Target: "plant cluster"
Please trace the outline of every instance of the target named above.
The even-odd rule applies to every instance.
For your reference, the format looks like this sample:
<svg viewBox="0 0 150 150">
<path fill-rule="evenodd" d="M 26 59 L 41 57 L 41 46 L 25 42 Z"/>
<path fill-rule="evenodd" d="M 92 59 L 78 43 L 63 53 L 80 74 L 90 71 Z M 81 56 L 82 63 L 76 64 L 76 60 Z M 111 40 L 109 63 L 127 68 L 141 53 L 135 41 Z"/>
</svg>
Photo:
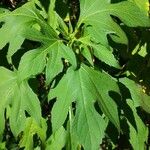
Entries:
<svg viewBox="0 0 150 150">
<path fill-rule="evenodd" d="M 0 4 L 0 91 L 0 149 L 21 149 L 30 150 L 34 149 L 59 150 L 75 150 L 122 149 L 145 150 L 149 148 L 150 98 L 150 37 L 149 0 L 46 0 L 12 1 L 2 1 Z"/>
</svg>

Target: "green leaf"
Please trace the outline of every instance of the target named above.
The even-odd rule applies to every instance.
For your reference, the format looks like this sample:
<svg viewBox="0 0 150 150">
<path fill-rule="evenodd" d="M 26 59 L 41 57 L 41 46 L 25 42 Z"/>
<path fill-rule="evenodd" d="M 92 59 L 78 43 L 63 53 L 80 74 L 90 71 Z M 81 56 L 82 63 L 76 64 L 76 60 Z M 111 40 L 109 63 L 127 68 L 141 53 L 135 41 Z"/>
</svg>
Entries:
<svg viewBox="0 0 150 150">
<path fill-rule="evenodd" d="M 127 78 L 122 78 L 124 79 L 120 79 L 120 82 L 124 84 L 129 90 L 131 94 L 131 97 L 134 102 L 134 106 L 137 107 L 141 106 L 146 112 L 150 113 L 150 103 L 149 99 L 150 101 L 150 96 L 145 93 L 144 92 L 142 88 L 139 84 L 135 83 L 134 81 Z"/>
<path fill-rule="evenodd" d="M 107 15 L 106 17 L 105 15 L 106 18 L 104 18 L 104 22 L 100 21 L 101 22 L 97 21 L 101 18 L 95 18 L 95 21 L 93 17 L 93 21 L 90 20 L 87 24 L 87 27 L 85 29 L 85 34 L 89 35 L 91 37 L 91 41 L 94 41 L 96 43 L 100 43 L 102 45 L 106 46 L 108 49 L 109 45 L 107 37 L 107 35 L 111 35 L 110 36 L 114 41 L 118 43 L 127 44 L 128 42 L 128 40 L 125 33 L 122 30 L 118 24 L 113 21 L 111 17 L 107 18 Z M 91 26 L 88 26 L 88 24 L 90 25 L 91 23 Z M 102 17 L 101 15 L 100 17 Z"/>
<path fill-rule="evenodd" d="M 51 0 L 50 3 L 48 13 L 48 23 L 51 24 L 49 25 L 53 27 L 53 29 L 56 29 L 58 25 L 57 18 L 57 14 L 55 10 L 54 11 L 55 7 L 55 4 L 56 0 Z"/>
<path fill-rule="evenodd" d="M 45 23 L 42 23 L 40 27 L 39 25 L 40 29 L 42 25 L 42 31 L 40 31 L 33 26 L 32 27 L 28 27 L 23 33 L 24 37 L 28 38 L 26 39 L 37 41 L 42 43 L 42 46 L 36 49 L 29 51 L 22 56 L 19 66 L 18 71 L 19 69 L 18 74 L 21 81 L 32 76 L 34 76 L 42 72 L 44 69 L 46 65 L 46 58 L 48 53 L 55 47 L 56 47 L 57 43 L 59 42 L 58 39 L 57 35 L 53 29 Z"/>
<path fill-rule="evenodd" d="M 21 59 L 19 66 L 19 73 L 20 79 L 21 81 L 32 76 L 34 76 L 43 71 L 45 66 L 47 67 L 46 72 L 47 84 L 51 82 L 54 77 L 60 72 L 61 72 L 63 66 L 63 62 L 60 60 L 63 58 L 67 59 L 74 68 L 78 67 L 77 66 L 76 58 L 74 53 L 72 49 L 66 46 L 59 40 L 57 35 L 55 31 L 48 25 L 45 23 L 43 23 L 39 25 L 41 25 L 42 29 L 43 30 L 39 31 L 33 27 L 29 27 L 23 34 L 26 38 L 32 40 L 37 41 L 42 43 L 42 46 L 34 50 L 25 53 Z M 57 64 L 57 65 L 55 69 L 52 69 L 50 68 Z M 46 66 L 46 63 L 46 59 L 48 59 L 48 62 Z"/>
<path fill-rule="evenodd" d="M 83 23 L 85 23 L 87 25 L 91 25 L 91 27 L 87 27 L 88 32 L 94 40 L 95 41 L 102 42 L 100 43 L 104 45 L 109 42 L 107 42 L 107 37 L 106 39 L 107 34 L 111 34 L 109 33 L 115 34 L 120 38 L 120 42 L 123 43 L 127 43 L 127 39 L 125 35 L 119 26 L 114 22 L 110 16 L 110 10 L 109 6 L 111 6 L 110 2 L 109 2 L 106 0 L 93 0 L 95 1 L 82 0 L 80 3 L 80 11 L 81 11 L 78 25 L 80 25 Z"/>
<path fill-rule="evenodd" d="M 114 99 L 110 97 L 110 92 L 114 92 L 115 93 L 120 94 L 118 86 L 114 78 L 113 78 L 104 72 L 100 72 L 92 69 L 88 67 L 84 66 L 83 68 L 85 75 L 85 77 L 89 78 L 89 81 L 90 79 L 92 85 L 87 86 L 85 86 L 89 88 L 89 87 L 93 86 L 95 90 L 98 101 L 100 107 L 104 113 L 120 131 L 120 126 L 118 114 L 117 105 L 114 101 Z"/>
<path fill-rule="evenodd" d="M 64 58 L 69 61 L 72 65 L 74 69 L 78 66 L 77 65 L 75 54 L 74 54 L 72 49 L 66 46 L 60 42 L 56 43 L 51 49 L 53 49 L 48 52 L 49 56 L 46 68 L 46 78 L 47 80 L 46 81 L 48 85 L 53 79 L 56 75 L 62 71 L 63 67 L 62 57 L 63 58 Z"/>
<path fill-rule="evenodd" d="M 87 46 L 83 46 L 83 49 L 81 51 L 82 55 L 87 59 L 92 66 L 94 65 L 92 55 L 89 48 Z"/>
<path fill-rule="evenodd" d="M 49 93 L 49 99 L 51 99 L 57 97 L 58 99 L 55 103 L 55 104 L 52 109 L 52 126 L 53 132 L 54 132 L 60 128 L 64 122 L 68 113 L 69 109 L 70 104 L 71 106 L 72 98 L 72 92 L 70 90 L 70 86 L 73 79 L 70 75 L 71 74 L 66 74 L 55 89 L 51 89 Z M 61 111 L 61 113 L 57 113 L 60 111 Z M 65 84 L 65 89 L 64 87 Z"/>
<path fill-rule="evenodd" d="M 10 120 L 10 127 L 15 137 L 16 136 L 24 129 L 24 127 L 26 118 L 25 111 L 35 119 L 40 126 L 41 122 L 41 112 L 40 103 L 37 97 L 30 87 L 29 86 L 27 82 L 28 81 L 24 81 L 20 84 L 18 84 L 17 77 L 17 73 L 15 72 L 13 72 L 5 68 L 1 67 L 0 70 L 0 80 L 1 78 L 0 87 L 0 117 L 1 115 L 0 122 L 0 137 L 2 134 L 4 129 L 5 121 L 4 116 L 5 110 L 10 111 L 8 116 Z M 10 110 L 8 110 L 8 105 L 10 108 Z"/>
<path fill-rule="evenodd" d="M 74 117 L 74 113 L 73 110 L 75 109 L 70 106 L 69 111 L 69 119 L 67 123 L 67 137 L 66 150 L 68 150 L 72 149 L 73 150 L 80 149 L 81 145 L 79 144 L 79 140 L 77 135 L 76 132 L 73 131 L 73 127 Z"/>
<path fill-rule="evenodd" d="M 96 0 L 92 1 L 88 0 L 81 0 L 80 3 L 80 16 L 78 24 L 79 27 L 83 22 L 87 26 L 84 28 L 89 30 L 88 32 L 94 40 L 94 41 L 99 42 L 103 45 L 107 45 L 107 37 L 106 39 L 107 34 L 111 34 L 111 36 L 115 41 L 120 43 L 127 44 L 127 39 L 124 33 L 120 27 L 115 22 L 109 15 L 113 15 L 117 17 L 122 20 L 125 24 L 132 27 L 137 26 L 150 26 L 150 21 L 148 17 L 135 5 L 132 3 L 127 1 L 114 4 L 110 4 L 110 1 L 106 0 Z"/>
<path fill-rule="evenodd" d="M 138 7 L 133 3 L 131 2 L 125 1 L 120 3 L 114 4 L 113 5 L 109 7 L 112 15 L 114 15 L 118 17 L 128 26 L 133 27 L 138 26 L 149 27 L 150 25 L 150 20 L 148 16 L 148 15 L 144 14 L 146 13 L 144 12 Z M 125 11 L 122 11 L 123 10 Z"/>
<path fill-rule="evenodd" d="M 44 51 L 42 50 L 44 49 L 36 49 L 25 53 L 21 59 L 18 70 L 19 70 L 18 74 L 21 81 L 32 76 L 36 76 L 34 75 L 41 73 L 43 71 L 46 64 L 46 57 L 47 53 Z"/>
<path fill-rule="evenodd" d="M 134 3 L 143 11 L 144 11 L 146 15 L 148 15 L 149 7 L 149 1 L 147 0 L 141 0 L 143 1 L 139 0 L 127 0 L 130 1 Z"/>
<path fill-rule="evenodd" d="M 118 68 L 120 68 L 119 63 L 115 58 L 111 50 L 107 49 L 105 46 L 98 44 L 100 45 L 94 46 L 94 53 L 95 57 L 96 57 L 100 60 L 111 66 Z"/>
<path fill-rule="evenodd" d="M 46 81 L 47 85 L 50 84 L 54 77 L 61 72 L 63 68 L 63 64 L 62 63 L 60 51 L 57 49 L 54 50 L 49 52 L 48 54 L 49 56 L 46 67 Z"/>
<path fill-rule="evenodd" d="M 0 68 L 0 138 L 1 140 L 4 129 L 5 125 L 5 120 L 4 116 L 5 110 L 10 103 L 11 103 L 12 99 L 12 97 L 15 91 L 15 87 L 17 86 L 16 81 L 16 74 L 5 68 L 1 67 Z"/>
<path fill-rule="evenodd" d="M 141 46 L 139 51 L 138 54 L 143 57 L 146 57 L 147 53 L 148 55 L 147 51 L 147 47 L 146 49 L 147 45 L 145 44 L 142 46 Z"/>
<path fill-rule="evenodd" d="M 38 16 L 37 11 L 35 7 L 33 2 L 28 2 L 28 3 L 19 8 L 12 12 L 7 12 L 0 14 L 0 22 L 4 23 L 0 29 L 0 35 L 4 35 L 2 36 L 4 37 L 0 38 L 0 49 L 2 49 L 8 42 L 9 44 L 9 48 L 7 56 L 9 61 L 11 60 L 11 56 L 20 48 L 25 38 L 22 34 L 23 30 L 25 30 L 26 27 L 32 22 L 36 20 L 38 21 L 40 20 Z"/>
<path fill-rule="evenodd" d="M 0 141 L 0 149 L 2 150 L 6 149 L 6 143 L 4 142 L 1 143 Z"/>
<path fill-rule="evenodd" d="M 53 149 L 58 150 L 63 150 L 61 149 L 65 146 L 66 142 L 66 134 L 67 136 L 65 129 L 62 127 L 61 127 L 55 132 L 54 132 L 46 142 L 46 150 L 48 150 L 52 149 L 53 150 Z"/>
<path fill-rule="evenodd" d="M 91 53 L 101 61 L 104 62 L 109 65 L 114 67 L 119 68 L 120 66 L 119 67 L 119 63 L 116 59 L 113 54 L 113 52 L 110 47 L 99 44 L 96 44 L 92 43 L 89 36 L 86 36 L 79 39 L 79 41 L 83 43 L 84 46 L 82 47 L 84 47 L 82 51 L 81 51 L 84 57 L 92 64 L 93 64 L 93 62 L 92 58 Z M 90 49 L 89 47 L 90 45 Z"/>
<path fill-rule="evenodd" d="M 24 129 L 25 121 L 26 120 L 25 111 L 36 120 L 36 121 L 40 126 L 41 122 L 41 110 L 40 103 L 37 97 L 38 96 L 34 94 L 32 90 L 29 86 L 27 82 L 28 81 L 25 81 L 21 83 L 20 86 L 15 89 L 15 92 L 13 97 L 12 97 L 14 100 L 11 105 L 12 105 L 11 109 L 10 118 L 10 126 L 12 131 L 15 136 Z"/>
<path fill-rule="evenodd" d="M 19 144 L 22 149 L 23 146 L 25 150 L 32 150 L 33 148 L 33 142 L 34 144 L 33 137 L 36 133 L 42 142 L 43 145 L 46 139 L 46 129 L 47 129 L 45 120 L 43 118 L 41 122 L 43 123 L 42 124 L 40 127 L 37 123 L 32 117 L 28 118 L 26 119 L 25 128 L 23 134 L 22 139 L 21 139 Z"/>
<path fill-rule="evenodd" d="M 101 143 L 104 136 L 104 131 L 106 127 L 107 123 L 103 120 L 102 116 L 97 113 L 94 107 L 94 103 L 95 103 L 97 99 L 99 104 L 102 110 L 106 115 L 115 125 L 120 130 L 119 120 L 118 116 L 117 105 L 109 95 L 109 91 L 119 92 L 117 85 L 113 79 L 109 76 L 107 74 L 98 72 L 90 68 L 83 65 L 78 71 L 74 71 L 70 68 L 64 76 L 58 85 L 54 89 L 50 90 L 49 98 L 57 97 L 57 100 L 53 107 L 52 114 L 52 125 L 53 129 L 57 130 L 64 122 L 67 116 L 68 111 L 72 101 L 76 101 L 76 109 L 75 119 L 73 123 L 74 132 L 77 134 L 80 143 L 87 149 L 98 149 L 100 143 Z M 61 114 L 57 114 L 60 110 Z M 99 86 L 102 85 L 103 87 Z"/>
<path fill-rule="evenodd" d="M 73 51 L 73 49 L 72 49 L 68 46 L 63 45 L 65 44 L 60 44 L 59 48 L 62 54 L 62 58 L 64 58 L 68 60 L 70 62 L 74 69 L 78 68 L 77 67 L 76 57 Z"/>
<path fill-rule="evenodd" d="M 98 101 L 102 110 L 112 122 L 113 119 L 113 124 L 115 121 L 115 125 L 119 128 L 119 122 L 117 110 L 115 104 L 112 99 L 110 100 L 109 96 L 106 95 L 108 94 L 106 87 L 100 88 L 99 89 L 100 85 L 104 85 L 102 82 L 105 75 L 99 73 L 85 66 L 81 66 L 83 67 L 74 75 L 74 84 L 72 83 L 74 86 L 76 91 L 77 107 L 74 124 L 74 127 L 77 133 L 79 139 L 81 143 L 85 148 L 86 149 L 98 149 L 99 146 L 98 143 L 101 143 L 104 135 L 104 131 L 106 127 L 106 124 L 102 118 L 95 110 L 93 105 L 96 99 L 98 99 Z M 106 85 L 106 81 L 109 81 L 109 86 L 111 86 L 111 79 L 110 82 L 108 77 L 108 80 L 104 80 Z M 111 109 L 113 111 L 110 113 Z M 111 107 L 111 108 L 108 107 L 112 106 Z M 96 122 L 94 121 L 97 120 Z"/>
<path fill-rule="evenodd" d="M 42 47 L 43 45 L 48 47 L 49 46 L 53 44 L 55 42 L 59 40 L 58 36 L 57 35 L 57 34 L 54 29 L 45 22 L 37 22 L 39 23 L 32 24 L 25 28 L 25 30 L 23 30 L 22 35 L 28 39 L 34 41 L 36 41 L 42 43 Z"/>
<path fill-rule="evenodd" d="M 136 124 L 136 128 L 129 122 L 128 121 L 130 133 L 130 142 L 133 148 L 133 149 L 137 150 L 141 150 L 146 148 L 146 146 L 145 142 L 147 142 L 148 134 L 148 127 L 146 127 L 144 123 L 143 123 L 141 119 L 138 115 L 136 109 L 132 100 L 127 100 L 128 105 L 129 105 L 133 112 L 134 117 Z"/>
</svg>

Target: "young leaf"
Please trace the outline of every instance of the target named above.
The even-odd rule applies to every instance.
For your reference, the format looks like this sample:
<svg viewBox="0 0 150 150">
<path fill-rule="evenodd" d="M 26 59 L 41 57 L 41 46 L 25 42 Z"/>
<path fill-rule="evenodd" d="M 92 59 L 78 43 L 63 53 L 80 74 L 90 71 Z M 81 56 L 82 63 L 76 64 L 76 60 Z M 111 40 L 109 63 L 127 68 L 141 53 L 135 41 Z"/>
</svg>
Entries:
<svg viewBox="0 0 150 150">
<path fill-rule="evenodd" d="M 91 54 L 89 54 L 91 50 L 91 53 L 93 53 L 93 55 L 103 62 L 104 62 L 109 65 L 114 67 L 119 68 L 119 63 L 114 56 L 110 47 L 107 46 L 107 43 L 105 46 L 100 44 L 93 44 L 90 39 L 89 36 L 85 36 L 87 37 L 83 37 L 78 40 L 84 44 L 83 53 L 82 51 L 81 51 L 84 57 L 87 58 L 87 61 L 88 59 L 91 64 L 93 63 L 92 61 L 94 60 L 91 60 L 92 58 Z M 86 51 L 86 53 L 85 53 L 84 51 Z M 87 54 L 85 54 L 88 53 L 88 57 Z"/>
<path fill-rule="evenodd" d="M 108 49 L 104 46 L 99 44 L 99 45 L 94 46 L 94 53 L 95 57 L 96 57 L 100 60 L 111 66 L 115 67 L 116 68 L 120 68 L 119 63 L 114 56 L 111 50 Z"/>
<path fill-rule="evenodd" d="M 87 48 L 89 47 L 84 45 L 81 49 L 81 52 L 83 56 L 87 59 L 92 66 L 94 65 L 92 57 L 92 55 L 89 48 Z"/>
<path fill-rule="evenodd" d="M 65 146 L 66 142 L 66 137 L 67 135 L 65 129 L 62 127 L 61 127 L 55 132 L 54 132 L 46 142 L 46 150 L 48 150 L 52 149 L 52 150 L 54 149 L 59 150 L 63 150 L 61 149 Z"/>
<path fill-rule="evenodd" d="M 41 120 L 42 124 L 40 127 L 35 120 L 31 117 L 26 119 L 25 128 L 23 134 L 22 139 L 21 139 L 19 144 L 22 149 L 23 146 L 25 150 L 32 150 L 33 148 L 34 140 L 33 142 L 33 137 L 36 133 L 38 136 L 39 137 L 40 137 L 41 142 L 42 140 L 42 145 L 45 141 L 46 139 L 46 129 L 47 129 L 45 120 L 43 119 Z"/>
</svg>

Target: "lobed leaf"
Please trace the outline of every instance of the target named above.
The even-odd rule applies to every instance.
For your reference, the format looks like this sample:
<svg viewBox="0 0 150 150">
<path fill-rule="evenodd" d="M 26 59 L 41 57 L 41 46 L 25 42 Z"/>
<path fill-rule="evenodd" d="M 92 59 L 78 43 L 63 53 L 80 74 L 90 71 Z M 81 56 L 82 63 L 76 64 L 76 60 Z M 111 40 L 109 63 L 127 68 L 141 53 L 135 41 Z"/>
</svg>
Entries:
<svg viewBox="0 0 150 150">
<path fill-rule="evenodd" d="M 131 109 L 132 109 L 134 117 L 136 124 L 136 128 L 129 122 L 128 121 L 130 133 L 130 142 L 133 148 L 134 149 L 138 150 L 145 149 L 146 147 L 146 146 L 145 142 L 147 141 L 148 133 L 148 126 L 147 128 L 141 119 L 138 115 L 136 110 L 134 106 L 134 104 L 132 100 L 128 100 L 128 102 L 127 102 Z"/>
<path fill-rule="evenodd" d="M 61 126 L 62 126 L 67 116 L 71 102 L 76 101 L 76 111 L 75 118 L 73 124 L 74 131 L 77 135 L 81 144 L 87 149 L 98 149 L 99 143 L 101 143 L 104 136 L 104 132 L 107 124 L 94 108 L 94 103 L 98 100 L 99 105 L 102 110 L 105 114 L 114 124 L 120 130 L 119 118 L 118 117 L 117 106 L 113 99 L 109 95 L 109 91 L 107 83 L 109 85 L 110 89 L 119 93 L 117 85 L 107 74 L 98 72 L 90 68 L 83 65 L 78 71 L 74 71 L 70 68 L 65 75 L 56 88 L 50 90 L 49 97 L 50 99 L 56 97 L 57 97 L 57 101 L 54 105 L 52 112 L 52 123 L 53 131 L 56 131 Z M 60 110 L 61 114 L 57 114 Z"/>
<path fill-rule="evenodd" d="M 150 113 L 150 96 L 145 93 L 144 92 L 141 86 L 136 83 L 133 81 L 127 78 L 123 78 L 125 79 L 121 79 L 120 82 L 124 84 L 129 90 L 131 95 L 132 100 L 133 98 L 134 106 L 137 107 L 141 106 L 146 112 Z"/>
<path fill-rule="evenodd" d="M 41 114 L 41 110 L 39 101 L 37 97 L 33 92 L 29 86 L 27 82 L 28 81 L 23 81 L 19 86 L 18 84 L 17 77 L 17 73 L 15 72 L 13 72 L 5 68 L 1 67 L 0 70 L 1 74 L 0 75 L 1 80 L 0 85 L 0 96 L 1 94 L 0 101 L 0 109 L 1 113 L 0 126 L 1 126 L 0 131 L 0 135 L 1 137 L 4 129 L 5 121 L 4 114 L 6 109 L 8 111 L 10 111 L 9 116 L 8 116 L 10 120 L 10 127 L 14 135 L 15 136 L 16 136 L 22 131 L 23 131 L 26 118 L 25 111 L 35 119 L 40 126 Z M 9 110 L 8 110 L 8 106 L 11 109 Z"/>
<path fill-rule="evenodd" d="M 23 32 L 28 26 L 29 25 L 33 23 L 33 20 L 40 21 L 42 20 L 38 17 L 37 11 L 35 7 L 34 2 L 28 2 L 28 3 L 17 9 L 12 12 L 7 12 L 0 14 L 0 22 L 4 24 L 2 26 L 0 29 L 0 35 L 3 35 L 3 38 L 1 38 L 0 43 L 0 49 L 1 49 L 8 43 L 9 43 L 9 47 L 7 55 L 8 60 L 11 61 L 11 56 L 20 48 L 22 44 L 25 39 L 25 38 L 22 34 Z"/>
<path fill-rule="evenodd" d="M 3 67 L 0 67 L 0 140 L 2 137 L 2 135 L 4 131 L 5 125 L 5 118 L 4 116 L 5 110 L 10 103 L 11 103 L 12 99 L 11 99 L 15 91 L 15 87 L 17 86 L 16 83 L 16 76 L 14 72 L 12 72 L 9 70 Z"/>
</svg>

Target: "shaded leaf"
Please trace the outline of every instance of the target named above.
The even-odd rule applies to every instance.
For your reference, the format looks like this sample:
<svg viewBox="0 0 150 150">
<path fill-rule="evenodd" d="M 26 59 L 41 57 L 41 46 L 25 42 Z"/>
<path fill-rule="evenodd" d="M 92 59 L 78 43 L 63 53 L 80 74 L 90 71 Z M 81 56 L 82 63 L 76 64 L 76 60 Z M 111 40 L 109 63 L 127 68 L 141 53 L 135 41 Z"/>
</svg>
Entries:
<svg viewBox="0 0 150 150">
<path fill-rule="evenodd" d="M 94 53 L 95 57 L 96 57 L 100 60 L 111 66 L 118 68 L 120 68 L 119 63 L 114 56 L 112 52 L 112 51 L 101 45 L 96 45 L 98 46 L 94 46 Z"/>
<path fill-rule="evenodd" d="M 140 117 L 138 115 L 135 107 L 133 102 L 131 101 L 133 100 L 126 100 L 129 102 L 127 102 L 131 109 L 132 109 L 133 113 L 137 128 L 136 128 L 129 122 L 128 121 L 129 126 L 130 134 L 129 132 L 130 136 L 130 142 L 133 148 L 134 149 L 138 150 L 145 149 L 146 147 L 146 146 L 145 142 L 147 141 L 148 133 L 148 129 L 142 121 Z"/>
<path fill-rule="evenodd" d="M 150 21 L 147 15 L 142 11 L 136 5 L 131 2 L 126 1 L 114 4 L 110 4 L 110 1 L 106 0 L 96 0 L 92 1 L 86 0 L 81 0 L 80 3 L 80 16 L 78 24 L 79 27 L 83 22 L 88 27 L 84 27 L 89 30 L 88 32 L 94 40 L 95 41 L 104 45 L 108 46 L 108 44 L 106 36 L 109 34 L 113 34 L 113 36 L 111 35 L 114 41 L 125 44 L 127 44 L 127 39 L 124 33 L 120 27 L 115 22 L 111 17 L 110 15 L 113 15 L 117 17 L 122 20 L 125 24 L 132 27 L 137 26 L 150 26 Z"/>
<path fill-rule="evenodd" d="M 144 89 L 139 85 L 133 81 L 127 78 L 123 78 L 125 79 L 121 79 L 120 82 L 124 84 L 129 90 L 131 94 L 131 97 L 134 102 L 134 106 L 136 107 L 140 106 L 146 111 L 149 113 L 150 113 L 150 96 L 145 93 L 144 94 Z"/>
</svg>

